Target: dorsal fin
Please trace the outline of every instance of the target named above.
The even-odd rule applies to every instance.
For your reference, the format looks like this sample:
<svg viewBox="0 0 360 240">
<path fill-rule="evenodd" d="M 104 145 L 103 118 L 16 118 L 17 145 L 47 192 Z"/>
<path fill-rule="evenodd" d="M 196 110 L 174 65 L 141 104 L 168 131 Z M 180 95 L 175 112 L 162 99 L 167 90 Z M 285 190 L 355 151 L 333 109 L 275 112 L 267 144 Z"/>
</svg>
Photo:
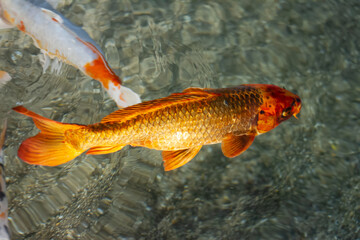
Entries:
<svg viewBox="0 0 360 240">
<path fill-rule="evenodd" d="M 194 101 L 198 101 L 206 98 L 218 96 L 220 94 L 214 93 L 210 93 L 205 91 L 201 91 L 201 89 L 197 87 L 196 91 L 189 91 L 186 89 L 181 93 L 174 93 L 167 97 L 159 99 L 148 101 L 122 109 L 116 111 L 105 117 L 101 121 L 102 123 L 106 122 L 119 121 L 124 121 L 131 118 L 144 114 L 155 111 L 159 109 L 183 103 L 189 103 Z"/>
<path fill-rule="evenodd" d="M 207 88 L 202 88 L 194 87 L 191 87 L 184 89 L 182 93 L 209 93 L 205 90 L 213 90 L 215 89 Z"/>
</svg>

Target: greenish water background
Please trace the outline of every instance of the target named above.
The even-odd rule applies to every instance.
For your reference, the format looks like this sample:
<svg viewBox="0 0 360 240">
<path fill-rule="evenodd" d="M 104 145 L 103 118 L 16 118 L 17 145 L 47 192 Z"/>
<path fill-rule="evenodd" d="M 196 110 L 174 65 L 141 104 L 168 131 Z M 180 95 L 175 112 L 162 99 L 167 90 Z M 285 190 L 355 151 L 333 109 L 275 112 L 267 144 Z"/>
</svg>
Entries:
<svg viewBox="0 0 360 240">
<path fill-rule="evenodd" d="M 302 97 L 303 105 L 299 120 L 291 119 L 269 133 L 257 137 L 253 145 L 242 155 L 230 160 L 223 156 L 219 145 L 204 147 L 195 159 L 180 169 L 164 173 L 160 152 L 143 148 L 126 148 L 114 154 L 98 156 L 82 156 L 65 165 L 53 168 L 26 165 L 16 155 L 20 142 L 37 132 L 31 120 L 9 110 L 17 104 L 23 104 L 33 111 L 59 121 L 87 124 L 96 122 L 117 108 L 98 83 L 69 66 L 64 66 L 59 74 L 48 71 L 44 73 L 38 58 L 39 52 L 30 38 L 16 29 L 0 32 L 0 68 L 9 72 L 14 79 L 0 90 L 0 119 L 9 118 L 8 136 L 5 148 L 5 164 L 8 184 L 10 227 L 14 239 L 360 239 L 360 76 L 359 69 L 360 1 L 250 1 L 246 0 L 192 1 L 63 0 L 58 10 L 71 21 L 83 27 L 102 48 L 110 64 L 125 80 L 126 85 L 141 94 L 143 100 L 159 98 L 191 86 L 212 87 L 227 87 L 247 83 L 269 83 L 283 86 Z"/>
</svg>

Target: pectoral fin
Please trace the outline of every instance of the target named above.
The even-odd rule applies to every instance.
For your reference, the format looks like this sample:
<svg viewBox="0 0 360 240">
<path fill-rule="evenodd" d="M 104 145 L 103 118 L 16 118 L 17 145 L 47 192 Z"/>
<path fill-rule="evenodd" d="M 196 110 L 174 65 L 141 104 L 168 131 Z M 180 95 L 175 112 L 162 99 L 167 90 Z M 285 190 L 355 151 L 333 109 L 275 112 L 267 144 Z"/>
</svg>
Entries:
<svg viewBox="0 0 360 240">
<path fill-rule="evenodd" d="M 169 171 L 180 167 L 184 165 L 196 156 L 196 155 L 200 150 L 202 146 L 197 146 L 192 148 L 188 149 L 173 151 L 163 151 L 162 154 L 164 163 L 164 167 L 165 171 Z"/>
<path fill-rule="evenodd" d="M 106 146 L 99 146 L 93 147 L 88 150 L 86 154 L 91 155 L 96 155 L 112 153 L 118 151 L 122 149 L 125 145 L 108 146 L 104 145 Z"/>
<path fill-rule="evenodd" d="M 254 140 L 255 136 L 253 135 L 242 135 L 238 136 L 230 134 L 223 139 L 222 144 L 222 151 L 225 156 L 230 158 L 235 157 L 239 155 L 243 152 L 251 145 Z"/>
</svg>

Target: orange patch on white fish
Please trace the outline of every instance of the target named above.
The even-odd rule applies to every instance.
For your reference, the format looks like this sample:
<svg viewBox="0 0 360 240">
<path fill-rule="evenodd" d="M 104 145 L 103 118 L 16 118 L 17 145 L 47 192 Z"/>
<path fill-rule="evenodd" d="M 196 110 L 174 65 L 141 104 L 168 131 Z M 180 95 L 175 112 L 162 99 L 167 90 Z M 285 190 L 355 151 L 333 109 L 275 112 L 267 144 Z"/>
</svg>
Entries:
<svg viewBox="0 0 360 240">
<path fill-rule="evenodd" d="M 24 24 L 23 21 L 20 21 L 20 24 L 18 25 L 17 26 L 19 30 L 25 33 L 26 33 L 26 29 Z"/>
<path fill-rule="evenodd" d="M 77 38 L 78 40 L 88 47 L 97 55 L 97 59 L 91 62 L 87 63 L 84 67 L 86 73 L 91 77 L 95 79 L 99 79 L 103 84 L 103 86 L 107 89 L 109 89 L 109 81 L 113 82 L 115 86 L 117 86 L 121 85 L 121 81 L 119 77 L 114 73 L 105 60 L 102 55 L 96 47 L 92 44 L 84 41 L 79 38 Z"/>
<path fill-rule="evenodd" d="M 3 16 L 6 20 L 12 24 L 16 23 L 15 22 L 15 19 L 12 17 L 11 16 L 6 10 L 3 10 Z"/>
<path fill-rule="evenodd" d="M 108 67 L 103 60 L 102 57 L 99 56 L 97 59 L 91 62 L 86 64 L 84 67 L 86 73 L 91 77 L 95 79 L 102 79 L 100 80 L 103 84 L 103 86 L 107 89 L 109 89 L 109 81 L 113 82 L 116 86 L 120 85 L 120 80 Z"/>
<path fill-rule="evenodd" d="M 115 74 L 106 61 L 103 56 L 99 51 L 92 43 L 86 42 L 79 38 L 76 38 L 81 42 L 92 50 L 96 54 L 97 58 L 91 62 L 85 64 L 84 69 L 85 73 L 89 76 L 101 82 L 105 88 L 109 91 L 110 95 L 114 98 L 113 94 L 117 96 L 122 102 L 127 102 L 124 96 L 127 92 L 131 96 L 132 94 L 124 87 L 122 87 L 122 91 L 120 90 L 121 86 L 121 79 Z M 140 99 L 133 99 L 132 102 L 136 103 L 140 102 Z"/>
</svg>

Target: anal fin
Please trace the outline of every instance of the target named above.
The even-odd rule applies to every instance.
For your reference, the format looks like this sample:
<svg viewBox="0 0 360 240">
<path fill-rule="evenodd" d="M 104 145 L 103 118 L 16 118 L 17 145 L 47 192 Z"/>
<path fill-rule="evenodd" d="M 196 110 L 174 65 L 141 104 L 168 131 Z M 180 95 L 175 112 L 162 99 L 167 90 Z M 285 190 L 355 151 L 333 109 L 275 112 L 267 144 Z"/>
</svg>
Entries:
<svg viewBox="0 0 360 240">
<path fill-rule="evenodd" d="M 88 155 L 96 155 L 112 153 L 118 151 L 122 149 L 125 145 L 121 145 L 111 146 L 103 145 L 105 146 L 98 146 L 90 148 L 86 153 Z"/>
<path fill-rule="evenodd" d="M 230 158 L 235 157 L 239 155 L 246 150 L 253 143 L 255 136 L 256 135 L 242 135 L 238 136 L 231 134 L 229 134 L 223 139 L 221 147 L 222 151 L 225 156 Z"/>
<path fill-rule="evenodd" d="M 198 146 L 191 148 L 187 149 L 172 151 L 163 151 L 162 154 L 164 163 L 164 167 L 165 171 L 168 171 L 173 170 L 180 167 L 184 165 L 196 156 L 196 155 L 200 150 L 202 146 Z"/>
</svg>

